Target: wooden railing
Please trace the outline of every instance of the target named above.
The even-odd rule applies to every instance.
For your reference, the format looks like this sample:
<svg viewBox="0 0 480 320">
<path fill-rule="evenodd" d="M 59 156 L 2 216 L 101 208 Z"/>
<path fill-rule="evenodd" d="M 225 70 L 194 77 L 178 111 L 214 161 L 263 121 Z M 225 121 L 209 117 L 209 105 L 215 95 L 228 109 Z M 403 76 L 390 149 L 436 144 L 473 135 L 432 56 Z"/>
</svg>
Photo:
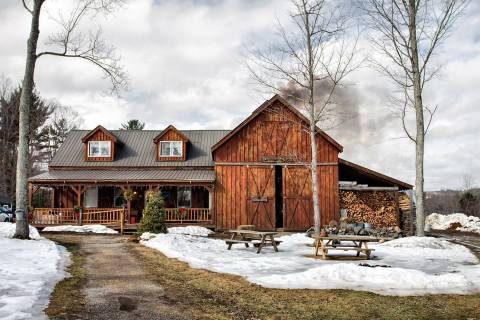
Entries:
<svg viewBox="0 0 480 320">
<path fill-rule="evenodd" d="M 80 213 L 71 208 L 35 208 L 32 215 L 31 223 L 41 225 L 84 224 L 123 224 L 125 217 L 125 209 L 121 208 L 83 208 L 82 218 L 80 222 Z M 212 223 L 212 216 L 209 208 L 165 208 L 166 223 Z"/>
<path fill-rule="evenodd" d="M 73 208 L 36 208 L 33 212 L 31 222 L 33 224 L 51 225 L 66 224 L 79 224 L 79 214 L 75 213 Z"/>
<path fill-rule="evenodd" d="M 32 224 L 49 225 L 74 224 L 80 224 L 80 213 L 75 211 L 73 208 L 35 208 L 33 212 L 31 222 Z M 82 216 L 81 224 L 120 224 L 124 218 L 124 208 L 84 208 Z"/>
<path fill-rule="evenodd" d="M 212 220 L 210 209 L 206 208 L 179 208 L 181 209 L 173 208 L 165 208 L 165 218 L 167 223 L 173 223 L 171 222 L 180 223 L 200 223 L 211 222 Z"/>
<path fill-rule="evenodd" d="M 115 208 L 105 208 L 93 209 L 89 208 L 83 212 L 82 220 L 83 224 L 117 224 L 124 220 L 124 208 L 119 209 Z"/>
</svg>

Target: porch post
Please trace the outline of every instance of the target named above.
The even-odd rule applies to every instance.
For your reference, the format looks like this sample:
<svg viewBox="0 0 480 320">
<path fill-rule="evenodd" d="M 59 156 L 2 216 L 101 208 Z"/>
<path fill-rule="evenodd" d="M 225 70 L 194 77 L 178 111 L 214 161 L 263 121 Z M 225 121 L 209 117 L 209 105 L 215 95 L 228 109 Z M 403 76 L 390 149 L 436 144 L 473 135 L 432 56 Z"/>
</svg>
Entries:
<svg viewBox="0 0 480 320">
<path fill-rule="evenodd" d="M 52 187 L 51 190 L 51 208 L 55 208 L 55 187 Z"/>
<path fill-rule="evenodd" d="M 213 194 L 211 190 L 212 189 L 207 189 L 209 194 L 209 198 L 208 207 L 210 211 L 212 209 L 213 199 Z"/>
<path fill-rule="evenodd" d="M 81 207 L 81 191 L 77 189 L 76 191 L 77 199 L 77 207 Z"/>
<path fill-rule="evenodd" d="M 208 206 L 210 219 L 213 223 L 215 219 L 214 218 L 214 187 L 212 184 L 211 186 L 207 186 L 205 187 L 207 190 L 209 194 L 209 199 Z"/>
<path fill-rule="evenodd" d="M 124 216 L 124 220 L 126 220 L 128 224 L 130 223 L 130 219 L 131 215 L 130 216 L 131 210 L 131 201 L 130 199 L 126 199 L 127 201 L 127 211 L 125 215 Z M 127 186 L 120 186 L 120 187 L 122 191 L 122 197 L 125 192 L 125 191 L 129 189 L 129 188 L 128 184 Z"/>
<path fill-rule="evenodd" d="M 31 183 L 29 183 L 28 186 L 28 207 L 31 207 L 32 203 L 33 192 L 33 188 Z"/>
</svg>

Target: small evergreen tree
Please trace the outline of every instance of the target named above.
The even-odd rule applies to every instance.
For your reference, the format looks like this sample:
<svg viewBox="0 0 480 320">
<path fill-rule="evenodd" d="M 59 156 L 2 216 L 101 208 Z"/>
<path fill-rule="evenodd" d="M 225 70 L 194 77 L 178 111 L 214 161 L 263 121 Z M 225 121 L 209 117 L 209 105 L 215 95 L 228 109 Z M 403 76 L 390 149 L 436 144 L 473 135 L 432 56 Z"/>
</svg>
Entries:
<svg viewBox="0 0 480 320">
<path fill-rule="evenodd" d="M 475 209 L 476 209 L 479 202 L 479 198 L 469 191 L 465 191 L 462 195 L 459 201 L 460 206 L 463 212 L 467 215 L 475 215 Z"/>
<path fill-rule="evenodd" d="M 138 227 L 137 233 L 140 235 L 145 232 L 158 233 L 168 233 L 165 221 L 164 200 L 159 192 L 147 194 L 147 204 L 145 209 L 140 223 Z"/>
</svg>

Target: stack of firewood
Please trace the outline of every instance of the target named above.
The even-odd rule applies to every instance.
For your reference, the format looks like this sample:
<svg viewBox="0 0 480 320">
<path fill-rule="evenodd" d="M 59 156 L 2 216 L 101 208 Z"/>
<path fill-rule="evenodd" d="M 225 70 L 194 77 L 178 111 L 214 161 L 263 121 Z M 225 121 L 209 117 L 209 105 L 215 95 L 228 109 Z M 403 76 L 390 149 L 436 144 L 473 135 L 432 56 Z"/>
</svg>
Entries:
<svg viewBox="0 0 480 320">
<path fill-rule="evenodd" d="M 347 219 L 351 222 L 363 222 L 372 224 L 374 228 L 380 228 L 393 227 L 398 225 L 398 212 L 395 197 L 391 192 L 381 191 L 350 191 L 340 190 L 340 208 L 347 210 Z"/>
</svg>

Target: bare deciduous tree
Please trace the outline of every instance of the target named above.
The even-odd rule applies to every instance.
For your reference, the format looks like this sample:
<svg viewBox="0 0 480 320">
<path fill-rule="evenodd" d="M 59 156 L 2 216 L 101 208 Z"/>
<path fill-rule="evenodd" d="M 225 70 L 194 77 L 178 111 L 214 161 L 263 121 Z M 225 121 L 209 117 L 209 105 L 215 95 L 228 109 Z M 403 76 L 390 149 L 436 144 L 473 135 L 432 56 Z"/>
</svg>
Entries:
<svg viewBox="0 0 480 320">
<path fill-rule="evenodd" d="M 279 38 L 278 42 L 265 49 L 252 50 L 250 56 L 248 67 L 256 82 L 270 90 L 285 96 L 290 100 L 297 101 L 296 106 L 300 106 L 306 114 L 309 121 L 307 129 L 310 135 L 311 149 L 312 158 L 309 166 L 311 173 L 315 232 L 319 234 L 321 225 L 320 217 L 318 175 L 317 146 L 316 138 L 320 125 L 331 115 L 331 111 L 335 106 L 335 93 L 338 87 L 342 85 L 345 79 L 356 67 L 353 59 L 356 46 L 357 38 L 349 41 L 346 37 L 346 32 L 349 19 L 344 7 L 340 7 L 331 2 L 323 0 L 292 0 L 293 9 L 290 13 L 291 26 L 287 29 L 279 21 L 277 30 Z M 316 82 L 323 82 L 328 90 L 318 95 Z M 297 90 L 285 90 L 285 86 L 294 86 Z"/>
<path fill-rule="evenodd" d="M 409 139 L 415 143 L 416 149 L 416 178 L 415 187 L 417 230 L 417 235 L 424 236 L 424 151 L 425 137 L 436 109 L 424 102 L 423 93 L 426 84 L 439 73 L 440 66 L 432 63 L 432 59 L 440 45 L 449 35 L 454 23 L 461 14 L 469 0 L 359 0 L 359 5 L 366 14 L 366 21 L 373 32 L 369 37 L 372 44 L 381 54 L 383 58 L 373 60 L 375 67 L 398 87 L 401 94 L 401 118 L 404 130 Z M 414 131 L 410 130 L 408 112 L 414 113 L 415 122 Z"/>
<path fill-rule="evenodd" d="M 462 189 L 465 191 L 468 191 L 474 188 L 475 182 L 475 181 L 474 177 L 470 174 L 466 173 L 468 174 L 464 174 L 463 179 Z"/>
<path fill-rule="evenodd" d="M 32 103 L 34 84 L 34 74 L 37 61 L 40 57 L 47 55 L 82 59 L 91 63 L 100 68 L 104 74 L 110 81 L 112 85 L 112 91 L 118 92 L 121 87 L 127 85 L 127 77 L 119 63 L 119 58 L 115 53 L 114 48 L 110 46 L 102 39 L 100 30 L 87 34 L 81 33 L 80 26 L 82 19 L 91 14 L 110 13 L 118 7 L 122 2 L 121 0 L 77 0 L 73 9 L 67 14 L 60 12 L 58 17 L 53 19 L 60 25 L 60 31 L 51 35 L 45 45 L 53 49 L 37 53 L 40 28 L 40 16 L 45 0 L 22 0 L 23 7 L 31 16 L 31 22 L 29 38 L 27 44 L 26 64 L 22 86 L 19 111 L 19 141 L 17 161 L 16 198 L 17 212 L 23 211 L 27 213 L 27 173 L 29 148 L 28 144 L 29 126 L 29 110 Z M 17 219 L 15 238 L 29 239 L 28 219 Z M 20 213 L 16 216 L 20 218 Z"/>
</svg>

